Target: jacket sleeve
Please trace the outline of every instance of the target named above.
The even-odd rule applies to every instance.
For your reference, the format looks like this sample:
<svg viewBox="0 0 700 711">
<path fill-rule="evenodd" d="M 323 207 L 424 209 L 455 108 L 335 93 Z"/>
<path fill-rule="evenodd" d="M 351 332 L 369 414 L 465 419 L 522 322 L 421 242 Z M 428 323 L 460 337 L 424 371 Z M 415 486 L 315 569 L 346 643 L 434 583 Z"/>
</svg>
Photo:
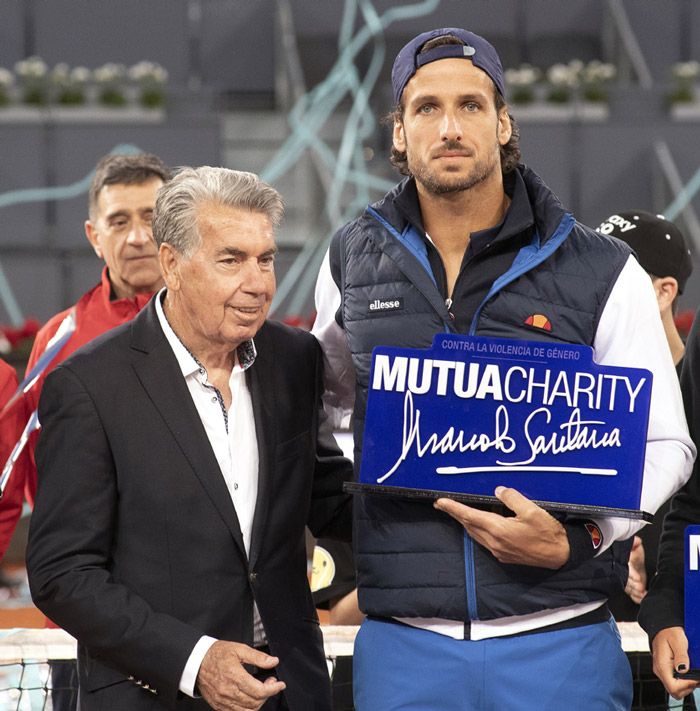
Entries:
<svg viewBox="0 0 700 711">
<path fill-rule="evenodd" d="M 653 378 L 640 506 L 642 510 L 653 513 L 688 481 L 697 452 L 688 432 L 678 380 L 659 314 L 658 305 L 649 276 L 641 268 L 634 257 L 630 256 L 612 289 L 600 319 L 594 343 L 594 358 L 600 364 L 644 368 L 652 372 Z M 623 540 L 633 535 L 642 524 L 638 521 L 612 517 L 596 521 L 603 534 L 603 550 L 616 540 Z"/>
<path fill-rule="evenodd" d="M 33 508 L 37 484 L 37 472 L 35 454 L 39 431 L 35 430 L 30 436 L 24 451 L 16 465 L 18 478 L 24 480 L 24 495 L 29 505 Z M 55 314 L 39 331 L 33 343 L 24 375 L 25 379 L 43 355 L 62 326 L 71 309 Z M 48 372 L 65 357 L 65 346 L 46 366 L 26 392 L 24 401 L 25 411 L 26 422 L 38 407 L 40 395 Z"/>
<path fill-rule="evenodd" d="M 333 435 L 331 424 L 322 404 L 323 380 L 323 361 L 318 344 L 313 344 L 316 352 L 315 389 L 317 413 L 316 449 L 311 508 L 309 519 L 309 528 L 316 537 L 322 536 L 350 541 L 352 524 L 352 496 L 342 492 L 343 483 L 353 478 L 353 466 L 351 461 L 345 458 Z"/>
<path fill-rule="evenodd" d="M 19 456 L 13 467 L 0 503 L 0 560 L 6 553 L 21 515 L 26 494 L 29 503 L 33 504 L 36 482 L 36 470 L 33 451 L 37 440 L 37 433 L 32 433 L 23 451 Z M 0 471 L 4 467 L 15 445 L 20 438 L 24 429 L 38 402 L 38 393 L 43 383 L 43 377 L 40 377 L 30 390 L 22 397 L 0 422 Z M 45 325 L 36 336 L 26 368 L 25 376 L 32 368 L 45 348 L 48 339 L 52 333 L 47 333 L 48 329 Z M 19 384 L 14 369 L 10 369 L 12 374 L 3 384 L 0 394 L 0 404 L 4 404 L 12 395 Z"/>
<path fill-rule="evenodd" d="M 690 480 L 672 499 L 670 509 L 664 520 L 659 549 L 657 573 L 652 582 L 648 593 L 642 602 L 639 619 L 641 625 L 652 639 L 662 629 L 674 626 L 684 626 L 684 535 L 686 526 L 700 523 L 700 466 L 696 460 Z M 700 435 L 700 342 L 700 320 L 697 313 L 686 344 L 686 351 L 681 378 L 681 383 L 687 419 L 693 440 L 697 442 Z"/>
<path fill-rule="evenodd" d="M 37 440 L 37 433 L 30 434 L 29 440 L 13 467 L 0 503 L 0 560 L 7 551 L 22 512 L 25 495 L 32 506 L 36 487 L 36 469 L 34 457 L 34 450 Z M 38 395 L 44 380 L 43 374 L 7 414 L 0 422 L 0 470 L 4 467 L 15 445 L 21 437 L 23 431 L 38 403 Z M 36 335 L 26 368 L 25 376 L 29 373 L 44 350 L 49 339 L 55 330 L 46 324 Z M 4 382 L 0 394 L 0 404 L 4 404 L 11 396 L 18 385 L 18 380 L 12 368 L 12 377 Z"/>
<path fill-rule="evenodd" d="M 315 302 L 317 314 L 312 332 L 321 345 L 324 357 L 324 380 L 325 390 L 323 402 L 334 429 L 349 429 L 354 406 L 355 390 L 355 372 L 345 333 L 339 319 L 341 300 L 339 264 L 339 235 L 335 236 L 329 251 L 326 255 L 321 266 L 315 289 Z"/>
<path fill-rule="evenodd" d="M 46 379 L 39 407 L 42 429 L 37 452 L 39 483 L 34 512 L 31 521 L 26 561 L 31 592 L 35 604 L 52 620 L 78 639 L 92 655 L 118 671 L 147 680 L 163 694 L 175 696 L 182 671 L 202 632 L 166 614 L 154 611 L 138 593 L 121 584 L 111 575 L 112 558 L 118 527 L 128 525 L 128 513 L 118 507 L 119 484 L 107 437 L 91 395 L 76 375 L 64 366 L 59 366 Z"/>
<path fill-rule="evenodd" d="M 23 453 L 13 467 L 0 503 L 0 559 L 2 559 L 7 551 L 22 511 L 23 506 L 26 471 L 25 465 L 26 453 Z M 0 420 L 0 472 L 4 468 L 16 443 L 20 437 L 26 421 L 24 401 L 21 397 Z M 0 392 L 0 410 L 14 394 L 18 384 L 18 380 L 13 368 L 2 361 Z"/>
</svg>

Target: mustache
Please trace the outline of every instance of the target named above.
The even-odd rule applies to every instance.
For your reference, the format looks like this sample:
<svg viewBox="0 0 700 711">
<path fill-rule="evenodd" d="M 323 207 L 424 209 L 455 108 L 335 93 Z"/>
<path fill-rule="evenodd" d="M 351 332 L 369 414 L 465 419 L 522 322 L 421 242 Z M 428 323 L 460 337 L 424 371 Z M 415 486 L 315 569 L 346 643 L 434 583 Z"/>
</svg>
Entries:
<svg viewBox="0 0 700 711">
<path fill-rule="evenodd" d="M 435 156 L 440 156 L 448 152 L 458 151 L 466 154 L 470 154 L 468 150 L 460 141 L 454 140 L 448 140 L 440 146 L 440 148 L 435 151 Z"/>
</svg>

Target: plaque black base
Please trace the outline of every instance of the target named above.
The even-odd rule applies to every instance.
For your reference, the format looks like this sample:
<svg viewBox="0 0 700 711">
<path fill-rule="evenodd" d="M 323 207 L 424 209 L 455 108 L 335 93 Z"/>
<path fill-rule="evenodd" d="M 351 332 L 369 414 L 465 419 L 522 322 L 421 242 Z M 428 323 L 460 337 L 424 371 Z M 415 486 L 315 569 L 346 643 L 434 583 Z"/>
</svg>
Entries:
<svg viewBox="0 0 700 711">
<path fill-rule="evenodd" d="M 673 676 L 677 679 L 682 680 L 696 681 L 700 681 L 700 669 L 691 669 L 684 673 L 680 673 L 674 670 Z"/>
<path fill-rule="evenodd" d="M 356 482 L 344 482 L 344 492 L 355 494 L 387 495 L 397 497 L 435 500 L 439 498 L 449 498 L 472 506 L 502 509 L 507 508 L 494 496 L 471 494 L 424 489 L 417 489 L 401 487 L 376 485 Z M 632 519 L 640 519 L 649 523 L 653 521 L 653 515 L 640 510 L 545 501 L 534 500 L 534 503 L 550 512 L 564 513 L 593 518 L 598 517 L 618 517 Z"/>
</svg>

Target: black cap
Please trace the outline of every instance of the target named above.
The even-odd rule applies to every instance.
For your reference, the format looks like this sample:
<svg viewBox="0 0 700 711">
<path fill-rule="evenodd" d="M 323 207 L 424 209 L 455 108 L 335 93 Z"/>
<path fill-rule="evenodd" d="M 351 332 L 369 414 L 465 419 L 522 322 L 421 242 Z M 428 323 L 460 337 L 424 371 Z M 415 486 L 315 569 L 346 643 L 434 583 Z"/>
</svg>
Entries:
<svg viewBox="0 0 700 711">
<path fill-rule="evenodd" d="M 662 216 L 638 210 L 615 213 L 601 223 L 596 231 L 600 233 L 613 236 L 629 244 L 635 252 L 642 269 L 655 276 L 660 277 L 672 276 L 678 282 L 679 292 L 683 292 L 686 282 L 693 269 L 691 254 L 682 232 L 670 221 Z"/>
</svg>

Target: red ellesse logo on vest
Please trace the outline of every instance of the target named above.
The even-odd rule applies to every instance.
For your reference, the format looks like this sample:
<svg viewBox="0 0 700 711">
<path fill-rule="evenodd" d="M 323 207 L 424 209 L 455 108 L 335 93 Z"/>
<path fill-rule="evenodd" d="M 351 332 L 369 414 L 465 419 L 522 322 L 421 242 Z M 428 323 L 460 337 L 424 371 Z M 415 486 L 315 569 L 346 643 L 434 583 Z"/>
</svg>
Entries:
<svg viewBox="0 0 700 711">
<path fill-rule="evenodd" d="M 596 525 L 592 523 L 586 523 L 585 527 L 589 534 L 591 538 L 592 545 L 595 551 L 599 548 L 603 540 L 602 533 Z"/>
<path fill-rule="evenodd" d="M 532 314 L 525 319 L 524 324 L 541 330 L 548 331 L 552 331 L 552 326 L 550 321 L 545 315 L 541 314 Z"/>
</svg>

